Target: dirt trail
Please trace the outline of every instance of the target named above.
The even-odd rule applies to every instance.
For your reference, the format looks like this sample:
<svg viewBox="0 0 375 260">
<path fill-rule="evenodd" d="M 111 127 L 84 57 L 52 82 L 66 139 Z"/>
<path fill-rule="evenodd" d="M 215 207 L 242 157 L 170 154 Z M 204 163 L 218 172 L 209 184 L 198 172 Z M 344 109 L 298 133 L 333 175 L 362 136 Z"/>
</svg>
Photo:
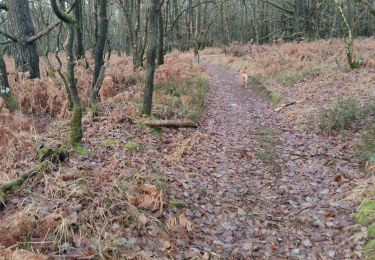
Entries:
<svg viewBox="0 0 375 260">
<path fill-rule="evenodd" d="M 281 118 L 266 101 L 250 89 L 241 87 L 237 74 L 221 67 L 206 66 L 211 76 L 211 91 L 205 120 L 199 130 L 201 134 L 200 140 L 180 162 L 177 167 L 170 167 L 168 175 L 171 181 L 171 197 L 186 203 L 189 208 L 182 211 L 194 224 L 194 230 L 183 236 L 180 232 L 175 233 L 179 252 L 175 252 L 176 258 L 187 258 L 206 253 L 226 259 L 230 258 L 237 259 L 332 259 L 356 258 L 355 246 L 362 237 L 360 228 L 352 224 L 351 215 L 354 208 L 352 204 L 344 199 L 351 187 L 350 180 L 356 177 L 358 170 L 348 163 L 322 154 L 328 154 L 335 148 L 330 141 L 308 131 L 299 130 Z M 352 239 L 348 239 L 355 231 L 360 232 Z"/>
</svg>

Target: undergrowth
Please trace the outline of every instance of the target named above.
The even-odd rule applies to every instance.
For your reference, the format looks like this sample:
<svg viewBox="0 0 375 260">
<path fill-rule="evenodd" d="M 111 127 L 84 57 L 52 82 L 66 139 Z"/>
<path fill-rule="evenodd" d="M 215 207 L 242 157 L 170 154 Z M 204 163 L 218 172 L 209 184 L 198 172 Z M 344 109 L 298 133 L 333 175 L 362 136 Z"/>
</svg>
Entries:
<svg viewBox="0 0 375 260">
<path fill-rule="evenodd" d="M 157 103 L 157 116 L 163 118 L 171 119 L 178 118 L 188 118 L 197 123 L 201 118 L 207 102 L 207 93 L 209 89 L 209 83 L 207 78 L 202 75 L 199 75 L 191 79 L 182 83 L 177 80 L 168 81 L 166 84 L 160 83 L 157 85 L 155 91 L 160 95 L 156 98 L 160 102 L 162 97 L 164 100 L 164 104 Z"/>
<path fill-rule="evenodd" d="M 333 108 L 324 109 L 319 116 L 319 125 L 322 130 L 329 131 L 337 131 L 349 129 L 353 123 L 358 117 L 358 113 L 359 113 L 357 101 L 352 99 L 339 99 Z"/>
</svg>

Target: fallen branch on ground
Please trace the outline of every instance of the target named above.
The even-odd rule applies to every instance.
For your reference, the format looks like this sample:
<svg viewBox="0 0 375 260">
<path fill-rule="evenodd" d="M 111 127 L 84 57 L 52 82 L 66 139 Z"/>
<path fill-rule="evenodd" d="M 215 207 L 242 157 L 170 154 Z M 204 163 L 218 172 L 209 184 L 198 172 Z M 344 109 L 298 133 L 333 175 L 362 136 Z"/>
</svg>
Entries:
<svg viewBox="0 0 375 260">
<path fill-rule="evenodd" d="M 322 157 L 327 157 L 331 159 L 342 160 L 350 162 L 353 162 L 353 156 L 344 157 L 337 155 L 325 153 L 319 153 L 311 154 L 299 153 L 301 154 L 295 153 L 291 153 L 292 156 L 295 156 L 305 158 Z"/>
<path fill-rule="evenodd" d="M 41 163 L 36 167 L 22 174 L 15 180 L 11 182 L 4 184 L 0 186 L 0 204 L 4 204 L 5 196 L 6 193 L 22 186 L 25 181 L 30 178 L 34 176 L 48 168 L 48 166 L 52 163 L 56 164 L 65 160 L 68 156 L 68 152 L 63 148 L 59 148 L 41 147 L 38 151 L 38 158 Z"/>
<path fill-rule="evenodd" d="M 197 125 L 194 121 L 188 120 L 145 120 L 137 122 L 147 126 L 154 127 L 167 127 L 178 128 L 182 127 L 189 128 L 196 128 L 197 126 Z"/>
<path fill-rule="evenodd" d="M 4 203 L 5 195 L 6 193 L 22 186 L 22 185 L 26 180 L 44 170 L 48 167 L 48 162 L 43 162 L 35 168 L 24 173 L 17 179 L 16 180 L 0 186 L 0 203 Z"/>
<path fill-rule="evenodd" d="M 294 101 L 283 104 L 274 110 L 277 112 L 286 107 L 301 103 L 305 100 L 297 100 L 299 101 Z"/>
</svg>

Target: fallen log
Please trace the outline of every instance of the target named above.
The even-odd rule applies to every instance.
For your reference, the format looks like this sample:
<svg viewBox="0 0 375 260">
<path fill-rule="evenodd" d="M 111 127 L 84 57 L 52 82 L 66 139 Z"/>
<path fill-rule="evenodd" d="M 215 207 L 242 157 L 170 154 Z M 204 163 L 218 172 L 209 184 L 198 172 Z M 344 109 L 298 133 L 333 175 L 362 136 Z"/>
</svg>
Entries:
<svg viewBox="0 0 375 260">
<path fill-rule="evenodd" d="M 154 127 L 162 127 L 181 128 L 195 128 L 198 126 L 197 125 L 194 121 L 190 120 L 143 120 L 138 122 L 138 123 L 143 124 L 147 126 Z"/>
</svg>

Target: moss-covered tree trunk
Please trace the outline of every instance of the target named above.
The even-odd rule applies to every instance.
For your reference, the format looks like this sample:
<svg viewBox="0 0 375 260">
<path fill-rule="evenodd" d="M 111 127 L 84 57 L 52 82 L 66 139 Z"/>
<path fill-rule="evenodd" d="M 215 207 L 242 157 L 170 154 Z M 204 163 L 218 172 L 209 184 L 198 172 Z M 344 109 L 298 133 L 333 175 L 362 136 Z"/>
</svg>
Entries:
<svg viewBox="0 0 375 260">
<path fill-rule="evenodd" d="M 69 143 L 74 147 L 80 144 L 83 136 L 82 121 L 82 117 L 83 111 L 80 99 L 78 93 L 76 83 L 77 85 L 77 79 L 75 78 L 75 74 L 74 70 L 75 66 L 74 49 L 74 37 L 76 33 L 75 26 L 76 22 L 74 18 L 70 15 L 60 10 L 56 1 L 57 0 L 50 0 L 53 10 L 57 17 L 61 20 L 68 25 L 68 32 L 66 48 L 67 58 L 68 63 L 67 66 L 67 78 L 69 82 L 69 92 L 73 105 L 73 114 L 71 119 L 69 137 Z"/>
<path fill-rule="evenodd" d="M 152 109 L 152 105 L 154 82 L 155 62 L 158 43 L 158 16 L 159 0 L 149 0 L 149 9 L 150 7 L 149 14 L 149 36 L 147 46 L 147 59 L 146 76 L 144 96 L 143 113 L 150 116 Z"/>
<path fill-rule="evenodd" d="M 2 56 L 0 56 L 0 85 L 1 83 L 0 91 L 0 95 L 5 101 L 7 108 L 12 112 L 13 112 L 20 109 L 20 105 L 19 104 L 13 95 L 11 91 L 8 79 L 6 65 Z"/>
<path fill-rule="evenodd" d="M 80 144 L 83 136 L 82 121 L 82 117 L 83 111 L 79 96 L 78 97 L 77 85 L 76 87 L 77 80 L 75 77 L 74 69 L 75 65 L 74 53 L 73 49 L 74 43 L 74 38 L 75 32 L 74 25 L 69 24 L 69 30 L 66 50 L 68 59 L 68 68 L 67 72 L 69 83 L 69 90 L 73 105 L 73 114 L 71 119 L 69 139 L 69 143 L 73 146 L 76 146 Z"/>
</svg>

